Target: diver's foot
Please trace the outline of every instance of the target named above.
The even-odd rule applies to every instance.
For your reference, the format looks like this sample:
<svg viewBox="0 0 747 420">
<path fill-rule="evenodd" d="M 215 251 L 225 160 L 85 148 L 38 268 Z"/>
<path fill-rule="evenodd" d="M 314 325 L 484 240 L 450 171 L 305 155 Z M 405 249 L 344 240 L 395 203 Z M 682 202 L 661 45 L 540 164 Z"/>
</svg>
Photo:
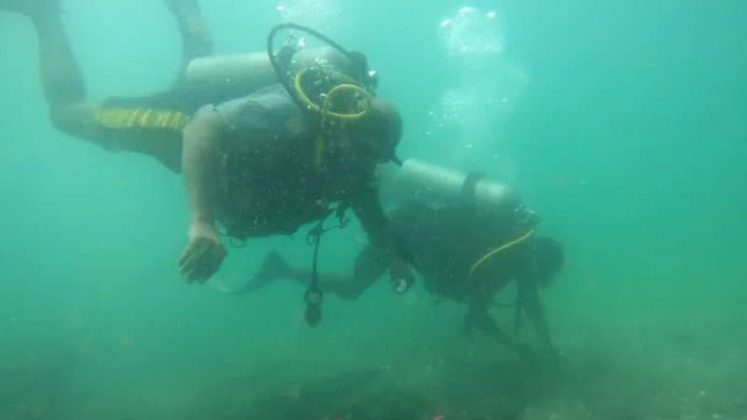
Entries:
<svg viewBox="0 0 747 420">
<path fill-rule="evenodd" d="M 199 4 L 197 0 L 165 0 L 166 5 L 173 14 L 179 17 L 183 16 L 194 15 L 199 15 L 200 11 Z"/>
<path fill-rule="evenodd" d="M 189 59 L 205 56 L 212 53 L 213 43 L 212 37 L 202 13 L 197 0 L 165 0 L 166 5 L 174 17 L 181 33 L 187 51 L 185 51 Z"/>
<path fill-rule="evenodd" d="M 0 0 L 0 11 L 4 11 L 18 13 L 25 15 L 32 18 L 49 13 L 60 13 L 60 0 Z"/>
<path fill-rule="evenodd" d="M 259 269 L 246 288 L 249 290 L 255 290 L 263 287 L 275 280 L 289 275 L 291 270 L 288 264 L 280 254 L 273 251 L 268 254 L 264 259 Z"/>
</svg>

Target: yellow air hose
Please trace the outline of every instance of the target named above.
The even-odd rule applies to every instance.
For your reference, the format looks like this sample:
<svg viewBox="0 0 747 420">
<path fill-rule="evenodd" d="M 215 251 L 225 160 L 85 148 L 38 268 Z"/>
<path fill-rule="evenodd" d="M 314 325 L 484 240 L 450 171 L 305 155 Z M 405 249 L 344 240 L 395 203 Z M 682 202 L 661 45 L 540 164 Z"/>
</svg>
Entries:
<svg viewBox="0 0 747 420">
<path fill-rule="evenodd" d="M 356 84 L 354 80 L 342 75 L 337 75 L 341 82 L 333 87 L 324 97 L 321 106 L 316 103 L 308 96 L 303 87 L 303 83 L 304 77 L 312 71 L 316 71 L 321 69 L 314 67 L 309 67 L 298 72 L 294 80 L 294 87 L 298 98 L 309 110 L 320 114 L 320 122 L 324 132 L 329 126 L 330 120 L 336 120 L 340 122 L 349 122 L 361 120 L 368 113 L 372 106 L 372 101 L 370 93 L 360 86 Z M 332 111 L 330 109 L 335 98 L 343 94 L 360 95 L 364 102 L 362 109 L 356 112 L 344 113 Z M 325 150 L 325 135 L 330 133 L 322 133 L 316 138 L 314 162 L 316 166 L 321 168 L 323 164 L 323 158 Z"/>
<path fill-rule="evenodd" d="M 518 238 L 517 238 L 501 245 L 489 251 L 473 264 L 468 274 L 467 280 L 471 279 L 476 271 L 489 260 L 495 256 L 505 251 L 526 241 L 534 234 L 534 230 L 530 230 Z"/>
<path fill-rule="evenodd" d="M 294 87 L 297 93 L 298 99 L 310 110 L 316 112 L 325 114 L 326 116 L 342 120 L 357 120 L 363 117 L 369 110 L 371 106 L 371 95 L 363 88 L 356 84 L 355 80 L 343 75 L 336 75 L 341 81 L 327 93 L 321 106 L 311 100 L 304 90 L 303 85 L 304 77 L 312 71 L 316 71 L 321 69 L 314 67 L 309 67 L 298 72 L 294 80 Z M 350 113 L 340 113 L 327 110 L 333 97 L 345 92 L 352 93 L 358 93 L 365 99 L 366 105 L 362 111 Z"/>
</svg>

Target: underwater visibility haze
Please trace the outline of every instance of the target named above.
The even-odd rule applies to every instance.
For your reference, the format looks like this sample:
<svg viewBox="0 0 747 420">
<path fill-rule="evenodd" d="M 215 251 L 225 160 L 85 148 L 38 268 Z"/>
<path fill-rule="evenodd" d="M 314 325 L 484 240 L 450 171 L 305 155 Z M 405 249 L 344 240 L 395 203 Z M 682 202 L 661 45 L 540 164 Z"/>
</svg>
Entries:
<svg viewBox="0 0 747 420">
<path fill-rule="evenodd" d="M 55 130 L 41 86 L 38 35 L 25 16 L 0 11 L 0 419 L 348 419 L 523 419 L 527 420 L 747 419 L 747 90 L 747 1 L 522 1 L 204 0 L 200 3 L 218 54 L 263 52 L 270 28 L 285 21 L 313 27 L 349 49 L 364 52 L 378 77 L 378 94 L 398 106 L 405 128 L 396 155 L 466 172 L 474 171 L 515 188 L 542 220 L 536 230 L 563 243 L 566 264 L 553 283 L 540 292 L 559 357 L 559 370 L 549 379 L 527 368 L 515 355 L 488 338 L 463 335 L 465 305 L 430 294 L 419 277 L 407 293 L 395 293 L 386 275 L 355 301 L 326 296 L 322 324 L 311 329 L 304 320 L 303 287 L 285 280 L 239 296 L 225 292 L 246 282 L 269 251 L 279 251 L 296 266 L 311 267 L 313 249 L 305 239 L 311 224 L 294 233 L 227 243 L 228 256 L 217 275 L 205 284 L 189 284 L 180 277 L 177 260 L 186 240 L 189 214 L 183 179 L 147 156 L 107 150 Z M 62 0 L 62 20 L 92 98 L 144 95 L 165 90 L 175 82 L 181 59 L 179 32 L 162 1 Z M 321 271 L 347 273 L 368 241 L 358 221 L 323 236 L 318 263 Z M 494 305 L 489 313 L 507 330 L 512 330 L 513 310 Z M 511 286 L 496 296 L 497 303 L 511 302 L 516 292 Z M 525 321 L 520 340 L 536 342 Z"/>
</svg>

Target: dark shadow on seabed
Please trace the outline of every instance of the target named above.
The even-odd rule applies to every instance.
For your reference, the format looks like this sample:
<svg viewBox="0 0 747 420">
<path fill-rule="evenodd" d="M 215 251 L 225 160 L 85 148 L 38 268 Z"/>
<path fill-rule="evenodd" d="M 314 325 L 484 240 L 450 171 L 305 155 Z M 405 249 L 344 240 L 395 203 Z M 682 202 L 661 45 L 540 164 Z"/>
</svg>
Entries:
<svg viewBox="0 0 747 420">
<path fill-rule="evenodd" d="M 347 372 L 321 380 L 297 383 L 288 387 L 279 386 L 284 391 L 256 397 L 258 388 L 262 388 L 266 373 L 232 378 L 202 393 L 200 402 L 190 408 L 183 418 L 194 420 L 208 418 L 224 420 L 261 419 L 274 420 L 309 419 L 367 419 L 371 418 L 412 419 L 420 418 L 419 413 L 428 411 L 428 403 L 396 388 L 380 393 L 380 385 L 385 375 L 383 370 L 374 369 Z M 278 375 L 285 369 L 279 369 Z"/>
<path fill-rule="evenodd" d="M 29 420 L 39 419 L 44 420 L 61 418 L 69 409 L 70 404 L 74 397 L 71 385 L 74 381 L 74 374 L 79 364 L 73 353 L 64 351 L 45 350 L 41 348 L 35 351 L 6 355 L 0 363 L 0 418 L 10 420 L 20 419 Z"/>
<path fill-rule="evenodd" d="M 298 420 L 422 420 L 580 420 L 747 419 L 747 360 L 743 355 L 747 338 L 741 323 L 721 324 L 719 330 L 688 328 L 656 329 L 652 336 L 637 328 L 633 332 L 617 331 L 622 338 L 606 342 L 602 337 L 592 345 L 565 346 L 561 380 L 551 386 L 539 382 L 508 354 L 485 353 L 473 358 L 467 354 L 433 351 L 410 356 L 398 368 L 345 370 L 338 366 L 329 366 L 329 371 L 293 360 L 267 364 L 232 377 L 216 375 L 215 371 L 202 371 L 196 376 L 166 367 L 164 372 L 124 371 L 85 354 L 35 343 L 5 349 L 0 358 L 0 420 L 45 420 L 93 418 L 105 420 L 205 420 Z"/>
<path fill-rule="evenodd" d="M 527 382 L 522 380 L 521 367 L 517 363 L 485 364 L 463 362 L 440 367 L 436 377 L 427 384 L 413 384 L 418 380 L 401 373 L 378 369 L 351 371 L 323 379 L 300 383 L 286 390 L 252 399 L 264 375 L 251 375 L 228 380 L 202 393 L 199 402 L 180 417 L 194 420 L 208 418 L 224 420 L 264 419 L 269 420 L 324 420 L 416 420 L 425 419 L 482 420 L 486 419 L 507 420 L 521 418 L 527 399 Z"/>
</svg>

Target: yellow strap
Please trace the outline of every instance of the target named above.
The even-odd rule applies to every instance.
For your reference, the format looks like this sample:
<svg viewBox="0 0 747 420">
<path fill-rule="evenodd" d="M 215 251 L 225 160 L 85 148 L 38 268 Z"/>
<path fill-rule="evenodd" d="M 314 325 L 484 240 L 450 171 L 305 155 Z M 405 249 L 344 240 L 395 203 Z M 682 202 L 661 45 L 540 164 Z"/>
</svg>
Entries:
<svg viewBox="0 0 747 420">
<path fill-rule="evenodd" d="M 491 258 L 500 253 L 525 241 L 531 237 L 534 233 L 533 229 L 529 231 L 517 238 L 501 245 L 489 251 L 473 264 L 471 268 L 467 277 L 468 280 L 471 279 L 476 270 Z"/>
<path fill-rule="evenodd" d="M 189 121 L 189 116 L 183 112 L 158 110 L 144 108 L 126 109 L 128 108 L 111 109 L 101 108 L 96 110 L 94 117 L 97 122 L 105 127 L 125 129 L 130 128 L 159 128 L 180 131 L 185 128 Z"/>
</svg>

